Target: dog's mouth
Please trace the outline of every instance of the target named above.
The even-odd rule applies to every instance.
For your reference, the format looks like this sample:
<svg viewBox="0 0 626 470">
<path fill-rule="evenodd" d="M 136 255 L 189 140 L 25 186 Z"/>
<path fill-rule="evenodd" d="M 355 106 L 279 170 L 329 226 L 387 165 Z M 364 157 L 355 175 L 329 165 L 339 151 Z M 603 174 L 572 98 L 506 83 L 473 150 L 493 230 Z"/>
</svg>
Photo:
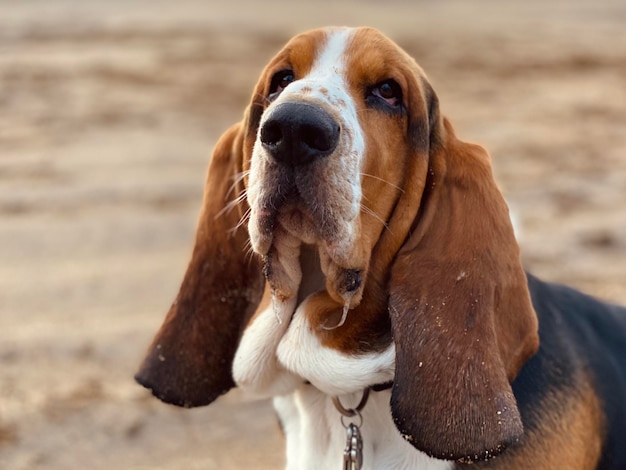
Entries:
<svg viewBox="0 0 626 470">
<path fill-rule="evenodd" d="M 265 193 L 264 199 L 252 207 L 250 226 L 251 238 L 255 251 L 264 257 L 265 275 L 277 298 L 281 301 L 298 297 L 298 304 L 310 293 L 325 289 L 342 307 L 353 308 L 360 300 L 362 282 L 367 266 L 356 254 L 353 232 L 356 217 L 344 218 L 340 201 L 333 206 L 332 199 L 334 189 L 315 176 L 326 171 L 321 162 L 312 164 L 304 168 L 279 169 L 274 175 L 264 175 L 267 181 L 273 181 L 273 191 Z"/>
<path fill-rule="evenodd" d="M 273 191 L 267 192 L 262 200 L 257 202 L 257 206 L 253 208 L 251 217 L 258 219 L 250 221 L 259 228 L 259 239 L 253 242 L 253 247 L 257 253 L 263 255 L 267 254 L 274 240 L 274 236 L 278 226 L 285 230 L 292 236 L 299 239 L 304 243 L 325 246 L 332 250 L 332 246 L 338 243 L 340 237 L 345 234 L 345 226 L 353 221 L 337 217 L 337 209 L 328 198 L 329 189 L 324 184 L 309 173 L 315 173 L 315 168 L 307 168 L 306 172 L 300 169 L 279 170 L 277 175 L 267 179 L 273 182 Z"/>
</svg>

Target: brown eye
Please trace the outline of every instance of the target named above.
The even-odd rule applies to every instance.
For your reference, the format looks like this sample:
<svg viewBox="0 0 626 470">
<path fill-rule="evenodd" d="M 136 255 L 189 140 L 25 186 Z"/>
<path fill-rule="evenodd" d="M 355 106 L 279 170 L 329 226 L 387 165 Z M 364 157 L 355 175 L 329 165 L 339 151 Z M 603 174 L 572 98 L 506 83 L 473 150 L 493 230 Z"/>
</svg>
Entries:
<svg viewBox="0 0 626 470">
<path fill-rule="evenodd" d="M 295 80 L 295 77 L 293 71 L 289 69 L 287 69 L 278 72 L 274 75 L 271 82 L 269 94 L 268 96 L 270 100 L 274 99 L 291 83 Z"/>
<path fill-rule="evenodd" d="M 279 87 L 284 88 L 292 82 L 294 81 L 294 77 L 293 73 L 290 72 L 285 74 L 281 77 L 279 84 Z"/>
<path fill-rule="evenodd" d="M 399 106 L 402 102 L 402 91 L 399 85 L 395 80 L 390 79 L 382 82 L 373 87 L 370 94 L 385 101 L 389 105 L 393 107 Z"/>
</svg>

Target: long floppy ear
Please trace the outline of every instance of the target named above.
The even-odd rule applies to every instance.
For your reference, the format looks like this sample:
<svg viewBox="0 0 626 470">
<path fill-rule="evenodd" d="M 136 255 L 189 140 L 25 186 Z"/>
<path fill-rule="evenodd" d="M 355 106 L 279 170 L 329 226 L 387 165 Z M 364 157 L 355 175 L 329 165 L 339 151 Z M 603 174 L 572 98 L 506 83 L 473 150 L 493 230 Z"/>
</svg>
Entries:
<svg viewBox="0 0 626 470">
<path fill-rule="evenodd" d="M 254 311 L 260 300 L 264 284 L 260 262 L 254 257 L 247 256 L 248 236 L 245 224 L 240 223 L 248 207 L 244 198 L 233 206 L 229 202 L 237 197 L 242 190 L 241 175 L 243 171 L 244 126 L 239 124 L 229 129 L 218 142 L 211 158 L 192 256 L 177 297 L 135 377 L 140 384 L 150 389 L 155 396 L 168 403 L 186 407 L 207 405 L 234 386 L 231 374 L 231 366 L 244 322 Z"/>
<path fill-rule="evenodd" d="M 510 384 L 523 364 L 538 348 L 537 319 L 531 304 L 526 280 L 505 202 L 493 179 L 488 155 L 481 147 L 458 141 L 450 124 L 438 117 L 438 110 L 431 110 L 429 170 L 419 212 L 411 234 L 401 249 L 392 268 L 389 305 L 396 352 L 396 370 L 391 399 L 392 414 L 397 427 L 408 442 L 428 454 L 441 459 L 467 461 L 488 459 L 518 439 L 523 433 L 522 422 Z"/>
</svg>

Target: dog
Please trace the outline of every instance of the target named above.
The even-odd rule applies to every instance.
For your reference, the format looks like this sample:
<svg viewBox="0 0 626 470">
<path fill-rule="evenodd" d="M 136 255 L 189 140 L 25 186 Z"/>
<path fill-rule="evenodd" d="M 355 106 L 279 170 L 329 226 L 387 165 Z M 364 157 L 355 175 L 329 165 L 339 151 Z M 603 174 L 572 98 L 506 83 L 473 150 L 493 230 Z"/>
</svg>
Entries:
<svg viewBox="0 0 626 470">
<path fill-rule="evenodd" d="M 410 56 L 375 28 L 328 28 L 309 31 L 292 38 L 263 70 L 242 121 L 225 131 L 211 157 L 193 253 L 179 292 L 135 379 L 164 402 L 186 407 L 207 405 L 236 385 L 259 396 L 271 397 L 286 437 L 288 469 L 356 468 L 369 469 L 454 469 L 469 466 L 494 469 L 626 469 L 626 309 L 601 302 L 567 287 L 545 283 L 524 271 L 506 204 L 494 180 L 488 154 L 482 147 L 458 140 L 450 122 L 440 114 L 438 99 L 423 71 Z"/>
</svg>

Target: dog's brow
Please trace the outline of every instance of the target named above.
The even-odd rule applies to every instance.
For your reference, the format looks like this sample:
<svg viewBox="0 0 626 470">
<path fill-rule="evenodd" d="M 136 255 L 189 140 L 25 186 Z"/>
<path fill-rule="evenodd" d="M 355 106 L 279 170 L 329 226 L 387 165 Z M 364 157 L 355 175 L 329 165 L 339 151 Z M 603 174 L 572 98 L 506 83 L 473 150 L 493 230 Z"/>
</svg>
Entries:
<svg viewBox="0 0 626 470">
<path fill-rule="evenodd" d="M 318 53 L 310 75 L 343 74 L 345 63 L 345 52 L 350 41 L 353 35 L 353 31 L 348 29 L 330 32 L 327 38 L 328 40 L 323 49 Z"/>
</svg>

